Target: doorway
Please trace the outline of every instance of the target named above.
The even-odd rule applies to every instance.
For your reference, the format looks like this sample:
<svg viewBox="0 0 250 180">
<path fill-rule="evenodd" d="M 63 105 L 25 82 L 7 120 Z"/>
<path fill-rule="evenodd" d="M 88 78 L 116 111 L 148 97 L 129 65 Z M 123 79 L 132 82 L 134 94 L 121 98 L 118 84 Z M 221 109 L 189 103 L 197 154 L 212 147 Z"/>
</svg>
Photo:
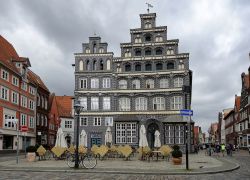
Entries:
<svg viewBox="0 0 250 180">
<path fill-rule="evenodd" d="M 155 148 L 154 147 L 155 135 L 155 131 L 158 130 L 159 132 L 159 126 L 154 122 L 150 124 L 149 123 L 147 130 L 147 134 L 148 144 L 151 149 Z"/>
</svg>

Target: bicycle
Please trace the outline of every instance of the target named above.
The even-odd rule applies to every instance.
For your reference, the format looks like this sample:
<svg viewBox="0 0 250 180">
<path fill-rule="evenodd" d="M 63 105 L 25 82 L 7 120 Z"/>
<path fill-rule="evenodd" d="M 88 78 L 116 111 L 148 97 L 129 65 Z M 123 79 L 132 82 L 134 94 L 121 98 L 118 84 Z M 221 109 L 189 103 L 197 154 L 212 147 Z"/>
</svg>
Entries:
<svg viewBox="0 0 250 180">
<path fill-rule="evenodd" d="M 79 154 L 79 165 L 81 165 L 87 169 L 91 169 L 95 168 L 95 167 L 97 164 L 97 160 L 92 154 L 88 153 L 86 154 Z M 66 160 L 67 164 L 70 168 L 73 168 L 75 165 L 75 154 L 71 154 L 69 152 L 66 156 Z"/>
</svg>

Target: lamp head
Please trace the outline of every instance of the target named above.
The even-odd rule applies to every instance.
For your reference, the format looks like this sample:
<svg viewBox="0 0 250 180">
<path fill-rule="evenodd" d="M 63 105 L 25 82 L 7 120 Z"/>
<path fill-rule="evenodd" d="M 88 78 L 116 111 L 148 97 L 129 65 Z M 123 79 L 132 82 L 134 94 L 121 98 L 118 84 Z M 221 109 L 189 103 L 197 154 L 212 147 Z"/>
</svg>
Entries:
<svg viewBox="0 0 250 180">
<path fill-rule="evenodd" d="M 79 112 L 83 110 L 83 105 L 82 107 L 79 100 L 75 100 L 74 107 L 75 110 L 77 114 L 81 113 Z"/>
</svg>

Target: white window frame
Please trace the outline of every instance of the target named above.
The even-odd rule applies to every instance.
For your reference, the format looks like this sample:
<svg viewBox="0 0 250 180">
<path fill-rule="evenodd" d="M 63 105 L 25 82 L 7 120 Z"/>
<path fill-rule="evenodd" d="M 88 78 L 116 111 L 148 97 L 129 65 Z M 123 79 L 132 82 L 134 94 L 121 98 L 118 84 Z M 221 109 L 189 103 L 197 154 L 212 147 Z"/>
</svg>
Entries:
<svg viewBox="0 0 250 180">
<path fill-rule="evenodd" d="M 175 96 L 171 98 L 171 110 L 181 110 L 183 107 L 183 100 L 182 96 Z"/>
<path fill-rule="evenodd" d="M 34 117 L 33 116 L 29 116 L 29 128 L 34 128 L 35 127 L 34 124 Z"/>
<path fill-rule="evenodd" d="M 169 88 L 169 79 L 167 78 L 164 78 L 160 79 L 160 88 Z"/>
<path fill-rule="evenodd" d="M 0 91 L 1 95 L 0 98 L 4 100 L 9 101 L 9 89 L 7 87 L 1 86 L 1 93 Z"/>
<path fill-rule="evenodd" d="M 3 127 L 5 128 L 16 129 L 16 123 L 12 122 L 14 121 L 8 121 L 11 119 L 16 119 L 16 115 L 14 111 L 12 111 L 8 113 L 4 113 L 3 116 L 4 120 L 4 124 Z M 6 123 L 7 118 L 8 120 Z"/>
<path fill-rule="evenodd" d="M 92 78 L 91 81 L 91 88 L 95 89 L 99 88 L 99 79 L 97 78 Z"/>
<path fill-rule="evenodd" d="M 7 81 L 9 81 L 9 72 L 3 69 L 1 71 L 1 78 Z"/>
<path fill-rule="evenodd" d="M 22 82 L 21 85 L 21 89 L 25 91 L 27 91 L 27 83 L 26 82 Z"/>
<path fill-rule="evenodd" d="M 135 89 L 140 89 L 140 80 L 138 79 L 134 79 L 132 82 L 132 88 Z"/>
<path fill-rule="evenodd" d="M 26 107 L 27 109 L 27 100 L 28 100 L 26 96 L 21 95 L 21 105 L 22 107 Z"/>
<path fill-rule="evenodd" d="M 68 129 L 71 129 L 73 126 L 73 121 L 71 120 L 65 120 L 64 127 Z"/>
<path fill-rule="evenodd" d="M 151 89 L 154 88 L 154 80 L 152 79 L 147 79 L 146 82 L 146 88 L 149 89 L 147 88 Z"/>
<path fill-rule="evenodd" d="M 79 81 L 79 88 L 82 89 L 86 89 L 87 87 L 87 78 L 80 78 Z"/>
<path fill-rule="evenodd" d="M 165 110 L 165 98 L 163 97 L 154 97 L 153 100 L 153 110 Z"/>
<path fill-rule="evenodd" d="M 80 104 L 83 108 L 83 110 L 87 110 L 87 97 L 79 97 L 79 99 L 78 99 L 80 102 Z"/>
<path fill-rule="evenodd" d="M 101 126 L 101 117 L 93 117 L 93 126 Z"/>
<path fill-rule="evenodd" d="M 127 89 L 127 80 L 120 80 L 118 83 L 118 88 L 121 89 Z"/>
<path fill-rule="evenodd" d="M 182 87 L 183 85 L 183 78 L 181 77 L 177 77 L 175 78 L 174 79 L 174 87 Z"/>
<path fill-rule="evenodd" d="M 113 126 L 113 117 L 105 117 L 105 126 Z"/>
<path fill-rule="evenodd" d="M 91 110 L 99 110 L 99 97 L 91 97 Z"/>
<path fill-rule="evenodd" d="M 133 144 L 137 143 L 137 137 L 136 139 L 137 129 L 137 123 L 124 123 L 120 122 L 122 123 L 116 123 L 116 143 L 118 144 L 122 143 L 120 144 Z"/>
<path fill-rule="evenodd" d="M 80 117 L 80 126 L 88 126 L 88 117 Z"/>
<path fill-rule="evenodd" d="M 35 106 L 35 102 L 34 101 L 29 99 L 28 102 L 29 100 L 29 109 L 34 110 Z"/>
<path fill-rule="evenodd" d="M 135 100 L 135 107 L 136 111 L 140 111 L 143 110 L 141 111 L 147 110 L 147 98 L 143 97 L 137 97 Z"/>
<path fill-rule="evenodd" d="M 126 97 L 123 97 L 119 99 L 119 111 L 130 111 L 131 105 L 130 99 Z"/>
<path fill-rule="evenodd" d="M 35 88 L 31 86 L 29 86 L 29 92 L 30 94 L 35 95 Z"/>
<path fill-rule="evenodd" d="M 110 88 L 111 86 L 111 78 L 103 78 L 103 80 L 102 87 L 105 88 Z"/>
<path fill-rule="evenodd" d="M 26 114 L 22 114 L 21 112 L 21 124 L 20 122 L 21 126 L 26 126 L 27 124 L 27 115 Z"/>
<path fill-rule="evenodd" d="M 111 97 L 103 97 L 103 110 L 110 110 L 111 108 Z"/>
<path fill-rule="evenodd" d="M 16 76 L 12 75 L 12 84 L 15 86 L 19 87 L 19 80 Z"/>
</svg>

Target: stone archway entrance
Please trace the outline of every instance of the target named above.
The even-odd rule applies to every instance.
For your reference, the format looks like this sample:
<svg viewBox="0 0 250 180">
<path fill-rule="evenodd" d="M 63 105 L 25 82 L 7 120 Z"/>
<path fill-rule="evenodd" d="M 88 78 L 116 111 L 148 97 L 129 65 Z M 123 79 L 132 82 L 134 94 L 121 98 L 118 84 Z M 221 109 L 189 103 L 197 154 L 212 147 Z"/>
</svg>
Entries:
<svg viewBox="0 0 250 180">
<path fill-rule="evenodd" d="M 156 130 L 159 130 L 159 125 L 158 127 L 157 123 L 153 122 L 154 123 L 150 123 L 148 126 L 147 130 L 147 134 L 148 144 L 151 149 L 154 148 L 155 135 L 154 135 Z"/>
</svg>

